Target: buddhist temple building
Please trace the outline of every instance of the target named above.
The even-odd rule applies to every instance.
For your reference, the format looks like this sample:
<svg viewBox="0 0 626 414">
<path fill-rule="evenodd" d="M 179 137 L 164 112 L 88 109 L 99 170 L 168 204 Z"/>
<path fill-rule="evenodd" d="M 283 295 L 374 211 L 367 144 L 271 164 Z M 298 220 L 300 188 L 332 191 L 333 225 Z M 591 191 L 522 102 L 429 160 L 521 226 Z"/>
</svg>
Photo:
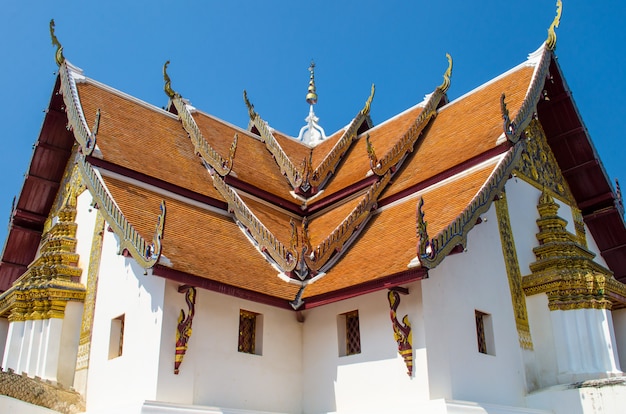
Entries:
<svg viewBox="0 0 626 414">
<path fill-rule="evenodd" d="M 242 107 L 249 115 L 249 125 L 240 127 L 202 111 L 178 91 L 167 61 L 163 67 L 163 101 L 154 106 L 99 82 L 70 62 L 50 22 L 58 73 L 22 189 L 16 201 L 0 263 L 0 413 L 309 413 L 619 413 L 626 407 L 626 249 L 623 200 L 602 165 L 565 80 L 567 70 L 556 61 L 556 32 L 561 13 L 560 0 L 547 38 L 534 52 L 522 51 L 513 68 L 453 101 L 446 95 L 453 77 L 453 59 L 442 51 L 442 81 L 434 82 L 423 100 L 376 125 L 370 116 L 376 105 L 374 85 L 354 101 L 354 114 L 339 131 L 326 131 L 314 111 L 319 102 L 313 61 L 301 89 L 310 109 L 300 131 L 281 132 L 244 91 Z"/>
</svg>

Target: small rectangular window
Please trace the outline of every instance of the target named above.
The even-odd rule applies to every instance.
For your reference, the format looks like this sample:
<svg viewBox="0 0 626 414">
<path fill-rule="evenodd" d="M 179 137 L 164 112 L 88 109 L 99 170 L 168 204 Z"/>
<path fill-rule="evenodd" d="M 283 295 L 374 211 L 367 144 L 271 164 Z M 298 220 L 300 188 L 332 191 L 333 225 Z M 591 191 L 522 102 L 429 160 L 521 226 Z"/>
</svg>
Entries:
<svg viewBox="0 0 626 414">
<path fill-rule="evenodd" d="M 109 351 L 108 359 L 113 359 L 118 357 L 122 355 L 124 338 L 124 333 L 125 315 L 123 314 L 111 320 L 110 336 Z"/>
<path fill-rule="evenodd" d="M 338 333 L 340 342 L 339 353 L 340 356 L 347 356 L 361 353 L 360 328 L 358 309 L 350 312 L 345 313 L 338 316 Z"/>
<path fill-rule="evenodd" d="M 262 349 L 262 315 L 260 314 L 244 310 L 240 310 L 239 325 L 238 352 L 261 355 Z"/>
<path fill-rule="evenodd" d="M 477 339 L 478 351 L 481 353 L 491 355 L 495 355 L 495 351 L 493 329 L 491 315 L 481 311 L 475 310 L 475 315 Z"/>
</svg>

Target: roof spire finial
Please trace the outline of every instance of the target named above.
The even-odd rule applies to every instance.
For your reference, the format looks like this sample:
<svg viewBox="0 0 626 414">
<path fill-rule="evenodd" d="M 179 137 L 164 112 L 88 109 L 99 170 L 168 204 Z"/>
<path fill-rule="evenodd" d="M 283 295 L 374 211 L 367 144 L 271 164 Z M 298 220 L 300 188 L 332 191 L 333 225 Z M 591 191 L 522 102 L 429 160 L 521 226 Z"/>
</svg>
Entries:
<svg viewBox="0 0 626 414">
<path fill-rule="evenodd" d="M 63 48 L 59 41 L 58 40 L 55 34 L 55 24 L 54 19 L 51 19 L 49 26 L 52 43 L 52 45 L 57 47 L 57 49 L 55 59 L 58 66 L 61 66 L 65 60 L 63 53 Z"/>
<path fill-rule="evenodd" d="M 556 15 L 552 23 L 548 29 L 548 37 L 546 41 L 546 45 L 549 50 L 554 50 L 556 47 L 556 43 L 557 39 L 556 35 L 555 30 L 559 25 L 562 11 L 562 0 L 557 0 L 556 5 L 557 6 Z"/>
<path fill-rule="evenodd" d="M 452 72 L 453 62 L 451 55 L 448 53 L 446 53 L 446 57 L 448 61 L 448 67 L 444 73 L 443 77 L 444 79 L 443 83 L 439 86 L 439 89 L 444 93 L 446 93 L 450 86 L 451 82 L 450 80 Z"/>
<path fill-rule="evenodd" d="M 310 80 L 308 88 L 308 92 L 306 96 L 306 101 L 311 105 L 313 105 L 317 103 L 318 96 L 317 95 L 315 85 L 314 71 L 315 67 L 315 62 L 312 60 L 308 69 L 310 73 Z"/>
<path fill-rule="evenodd" d="M 168 61 L 166 61 L 163 67 L 164 89 L 164 91 L 168 97 L 173 98 L 177 97 L 178 94 L 171 88 L 171 80 L 167 72 L 167 69 L 170 63 L 169 59 Z"/>
</svg>

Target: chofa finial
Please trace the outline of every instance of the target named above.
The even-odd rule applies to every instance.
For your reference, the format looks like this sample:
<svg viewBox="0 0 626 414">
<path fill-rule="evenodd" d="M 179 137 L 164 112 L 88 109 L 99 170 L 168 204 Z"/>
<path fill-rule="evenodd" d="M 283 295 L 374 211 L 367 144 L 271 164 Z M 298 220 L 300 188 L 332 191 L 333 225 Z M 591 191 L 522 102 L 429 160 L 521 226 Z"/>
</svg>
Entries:
<svg viewBox="0 0 626 414">
<path fill-rule="evenodd" d="M 49 26 L 52 43 L 52 45 L 57 47 L 57 49 L 55 59 L 58 66 L 61 66 L 65 60 L 63 53 L 63 48 L 59 41 L 58 40 L 55 34 L 55 24 L 54 19 L 51 19 Z"/>
<path fill-rule="evenodd" d="M 562 12 L 562 0 L 557 0 L 556 5 L 557 7 L 556 11 L 556 15 L 552 23 L 548 29 L 548 37 L 546 41 L 546 45 L 549 50 L 554 50 L 556 47 L 556 43 L 557 39 L 555 30 L 559 25 Z"/>
<path fill-rule="evenodd" d="M 310 105 L 314 105 L 317 103 L 318 97 L 316 91 L 314 74 L 315 64 L 312 60 L 308 69 L 310 73 L 310 79 L 308 88 L 308 92 L 306 96 L 306 102 L 310 104 Z"/>
<path fill-rule="evenodd" d="M 178 94 L 171 88 L 171 80 L 168 74 L 167 73 L 167 69 L 170 63 L 169 59 L 168 61 L 166 61 L 163 67 L 163 76 L 165 84 L 164 85 L 164 90 L 167 96 L 171 98 L 175 98 Z"/>
<path fill-rule="evenodd" d="M 450 80 L 452 71 L 453 63 L 450 53 L 446 53 L 446 57 L 448 61 L 448 67 L 444 73 L 443 77 L 444 79 L 443 83 L 438 87 L 444 94 L 449 88 L 451 83 Z"/>
</svg>

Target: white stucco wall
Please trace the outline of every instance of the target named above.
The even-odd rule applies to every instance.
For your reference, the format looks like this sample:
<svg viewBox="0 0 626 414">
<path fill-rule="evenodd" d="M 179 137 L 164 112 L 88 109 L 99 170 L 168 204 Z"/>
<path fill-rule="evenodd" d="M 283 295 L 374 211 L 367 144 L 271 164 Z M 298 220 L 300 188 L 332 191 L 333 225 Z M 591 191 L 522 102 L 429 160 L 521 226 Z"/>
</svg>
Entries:
<svg viewBox="0 0 626 414">
<path fill-rule="evenodd" d="M 544 388 L 558 383 L 557 376 L 558 371 L 556 350 L 554 340 L 554 335 L 552 323 L 548 306 L 548 298 L 544 293 L 526 297 L 527 309 L 536 362 L 537 375 L 535 379 L 538 388 Z"/>
<path fill-rule="evenodd" d="M 156 396 L 156 388 L 165 280 L 158 277 L 152 277 L 150 272 L 144 276 L 144 270 L 135 263 L 133 259 L 118 255 L 118 238 L 112 233 L 105 230 L 102 249 L 103 258 L 100 266 L 93 326 L 87 388 L 87 404 L 88 412 L 130 412 L 128 411 L 116 411 L 116 407 L 133 406 L 139 407 L 144 400 L 154 400 Z M 123 352 L 120 357 L 109 359 L 109 347 L 112 319 L 125 314 Z"/>
<path fill-rule="evenodd" d="M 91 249 L 95 223 L 97 215 L 97 210 L 91 206 L 93 199 L 89 191 L 84 191 L 77 199 L 77 206 L 76 223 L 78 224 L 76 234 L 77 242 L 76 251 L 79 255 L 79 260 L 78 267 L 82 269 L 81 282 L 86 285 L 87 281 Z"/>
<path fill-rule="evenodd" d="M 156 400 L 186 404 L 276 412 L 295 413 L 301 412 L 302 379 L 302 324 L 298 322 L 294 311 L 265 305 L 197 288 L 196 311 L 187 352 L 180 367 L 179 375 L 173 374 L 177 323 L 181 308 L 188 314 L 188 308 L 182 293 L 178 293 L 178 283 L 167 281 L 165 291 L 165 310 L 163 316 L 163 334 L 160 340 L 159 380 Z M 262 332 L 257 328 L 257 335 L 262 335 L 262 356 L 238 352 L 239 309 L 262 314 Z"/>
<path fill-rule="evenodd" d="M 617 310 L 612 311 L 613 322 L 615 337 L 617 352 L 621 368 L 624 370 L 626 369 L 626 309 L 621 309 Z"/>
<path fill-rule="evenodd" d="M 413 332 L 414 376 L 409 378 L 403 358 L 397 353 L 397 344 L 394 338 L 386 290 L 373 293 L 312 309 L 304 312 L 303 359 L 303 413 L 348 412 L 389 412 L 391 406 L 399 412 L 406 411 L 417 403 L 428 399 L 428 384 L 421 302 L 421 290 L 419 282 L 408 285 L 409 295 L 402 295 L 398 315 L 399 321 L 407 313 Z M 339 357 L 339 346 L 345 344 L 345 338 L 338 338 L 337 315 L 358 309 L 360 325 L 361 354 Z"/>
<path fill-rule="evenodd" d="M 526 388 L 524 366 L 514 316 L 507 273 L 502 256 L 502 248 L 494 205 L 482 217 L 487 219 L 473 229 L 468 236 L 467 251 L 449 256 L 437 267 L 429 272 L 429 279 L 422 282 L 428 365 L 431 384 L 430 395 L 432 399 L 440 398 L 475 401 L 496 404 L 518 406 L 522 404 Z M 494 338 L 495 355 L 478 353 L 475 310 L 491 314 Z"/>
</svg>

